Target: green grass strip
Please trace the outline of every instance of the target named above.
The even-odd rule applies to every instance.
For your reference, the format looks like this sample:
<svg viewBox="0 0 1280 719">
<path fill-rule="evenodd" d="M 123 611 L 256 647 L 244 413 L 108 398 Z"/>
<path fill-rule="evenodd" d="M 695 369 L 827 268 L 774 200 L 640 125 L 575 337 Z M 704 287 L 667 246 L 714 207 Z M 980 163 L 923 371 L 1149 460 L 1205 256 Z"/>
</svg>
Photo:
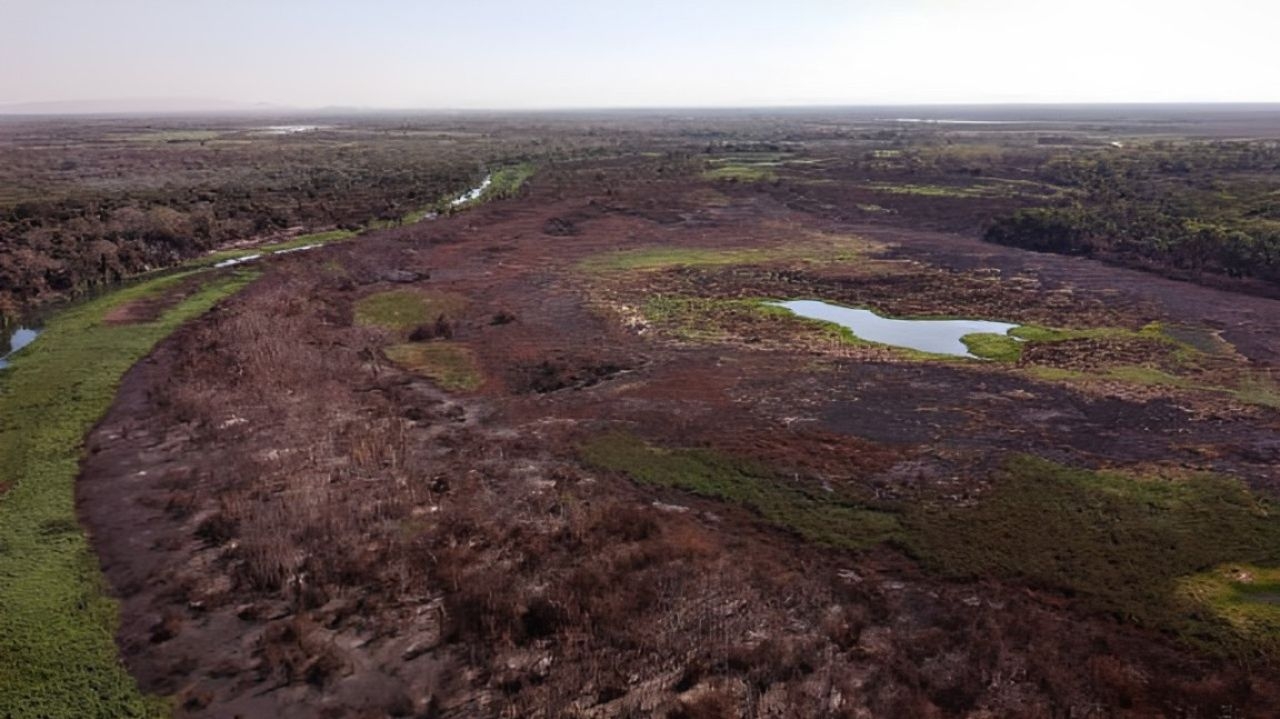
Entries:
<svg viewBox="0 0 1280 719">
<path fill-rule="evenodd" d="M 209 266 L 225 260 L 242 258 L 253 255 L 266 255 L 313 245 L 319 245 L 346 240 L 355 237 L 357 233 L 347 230 L 334 230 L 325 232 L 302 235 L 283 242 L 256 247 L 225 250 L 213 253 L 184 263 L 184 267 L 198 267 Z"/>
<path fill-rule="evenodd" d="M 520 189 L 536 172 L 536 166 L 531 163 L 521 163 L 499 169 L 492 174 L 491 183 L 482 196 L 481 200 L 504 199 L 514 196 Z"/>
<path fill-rule="evenodd" d="M 855 549 L 869 547 L 897 536 L 900 529 L 897 517 L 892 514 L 809 491 L 758 463 L 705 449 L 666 449 L 653 446 L 630 434 L 618 432 L 594 437 L 581 448 L 581 457 L 590 466 L 624 473 L 641 483 L 675 488 L 708 497 L 740 504 L 754 511 L 768 523 L 791 530 L 808 540 L 833 546 Z"/>
<path fill-rule="evenodd" d="M 1172 478 L 1128 476 L 1109 472 L 1069 468 L 1026 455 L 1008 458 L 992 487 L 977 504 L 917 503 L 906 514 L 905 546 L 928 567 L 943 574 L 962 578 L 996 576 L 1069 592 L 1087 606 L 1147 626 L 1173 631 L 1192 642 L 1207 640 L 1207 648 L 1218 651 L 1231 648 L 1238 639 L 1219 622 L 1198 615 L 1179 602 L 1177 582 L 1224 563 L 1237 562 L 1274 566 L 1280 559 L 1280 521 L 1270 503 L 1233 478 L 1196 473 Z"/>
<path fill-rule="evenodd" d="M 67 310 L 49 322 L 40 338 L 13 358 L 9 369 L 0 370 L 0 479 L 11 486 L 0 498 L 0 715 L 7 719 L 159 716 L 167 712 L 162 700 L 142 695 L 118 659 L 114 636 L 118 620 L 118 606 L 104 591 L 104 581 L 75 515 L 74 494 L 83 437 L 111 405 L 123 374 L 180 324 L 201 314 L 248 283 L 254 275 L 245 273 L 211 277 L 203 287 L 151 323 L 109 326 L 102 321 L 110 309 L 125 302 L 160 293 L 192 274 L 171 275 L 132 286 Z"/>
</svg>

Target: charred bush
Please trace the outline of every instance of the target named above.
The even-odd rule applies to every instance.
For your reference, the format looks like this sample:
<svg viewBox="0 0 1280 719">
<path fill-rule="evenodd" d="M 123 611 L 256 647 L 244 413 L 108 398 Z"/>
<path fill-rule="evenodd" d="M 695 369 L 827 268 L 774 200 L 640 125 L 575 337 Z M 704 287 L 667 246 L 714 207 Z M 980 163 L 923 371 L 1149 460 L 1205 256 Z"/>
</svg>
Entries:
<svg viewBox="0 0 1280 719">
<path fill-rule="evenodd" d="M 566 389 L 578 389 L 587 388 L 606 380 L 628 368 L 618 363 L 606 361 L 602 362 L 592 361 L 574 362 L 558 359 L 550 359 L 531 365 L 518 366 L 513 369 L 513 384 L 519 393 L 528 393 L 545 394 Z"/>
<path fill-rule="evenodd" d="M 570 220 L 559 217 L 553 217 L 545 222 L 543 228 L 543 233 L 552 236 L 570 236 L 577 235 L 579 231 L 575 224 Z"/>
<path fill-rule="evenodd" d="M 409 340 L 413 342 L 423 342 L 438 339 L 452 339 L 454 335 L 454 329 L 452 323 L 443 315 L 439 315 L 434 322 L 420 325 L 413 329 L 409 336 Z"/>
</svg>

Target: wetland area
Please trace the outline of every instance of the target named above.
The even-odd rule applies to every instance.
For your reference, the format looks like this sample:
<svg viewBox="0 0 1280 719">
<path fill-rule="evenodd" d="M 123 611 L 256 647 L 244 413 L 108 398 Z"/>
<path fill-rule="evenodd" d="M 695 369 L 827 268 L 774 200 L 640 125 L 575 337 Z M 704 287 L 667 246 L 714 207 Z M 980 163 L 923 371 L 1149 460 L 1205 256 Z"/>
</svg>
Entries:
<svg viewBox="0 0 1280 719">
<path fill-rule="evenodd" d="M 0 716 L 314 717 L 318 716 L 527 717 L 1269 717 L 1280 713 L 1280 516 L 1280 295 L 1268 260 L 1280 226 L 1280 112 L 1233 113 L 1066 111 L 1057 119 L 948 110 L 934 119 L 886 109 L 785 113 L 296 117 L 0 121 L 4 246 L 0 251 L 0 309 L 11 319 L 0 400 Z M 1159 244 L 1116 228 L 1141 216 L 1167 230 Z"/>
</svg>

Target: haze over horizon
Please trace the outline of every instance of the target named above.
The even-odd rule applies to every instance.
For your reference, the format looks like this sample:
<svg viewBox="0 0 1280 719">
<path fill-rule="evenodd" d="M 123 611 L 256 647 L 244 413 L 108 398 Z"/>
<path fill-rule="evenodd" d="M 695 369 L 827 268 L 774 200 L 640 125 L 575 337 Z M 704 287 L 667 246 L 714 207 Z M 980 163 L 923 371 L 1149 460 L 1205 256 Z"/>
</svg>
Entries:
<svg viewBox="0 0 1280 719">
<path fill-rule="evenodd" d="M 1280 22 L 1280 7 L 1264 0 L 1221 0 L 1210 7 L 1190 0 L 1058 3 L 987 0 L 960 3 L 944 0 L 870 1 L 800 0 L 783 5 L 759 0 L 598 4 L 572 0 L 530 4 L 501 0 L 480 7 L 388 0 L 361 3 L 229 0 L 218 5 L 122 0 L 112 2 L 9 0 L 0 34 L 0 64 L 15 71 L 0 74 L 0 111 L 43 107 L 75 112 L 169 103 L 181 109 L 319 108 L 336 106 L 369 109 L 515 109 L 1008 103 L 1278 102 L 1280 93 L 1271 35 Z"/>
</svg>

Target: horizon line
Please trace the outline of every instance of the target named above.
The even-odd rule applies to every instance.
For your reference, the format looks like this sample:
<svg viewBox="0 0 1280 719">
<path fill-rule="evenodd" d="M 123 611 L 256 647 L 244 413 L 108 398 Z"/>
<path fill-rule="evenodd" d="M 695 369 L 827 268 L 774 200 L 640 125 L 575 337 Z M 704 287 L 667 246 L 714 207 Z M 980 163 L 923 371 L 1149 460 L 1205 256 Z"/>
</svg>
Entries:
<svg viewBox="0 0 1280 719">
<path fill-rule="evenodd" d="M 1280 100 L 1248 100 L 1026 101 L 983 100 L 969 101 L 806 103 L 687 105 L 577 105 L 522 107 L 482 106 L 473 107 L 383 106 L 330 105 L 318 106 L 292 106 L 267 103 L 238 103 L 241 107 L 215 107 L 220 101 L 211 101 L 208 108 L 113 110 L 78 109 L 58 110 L 57 105 L 154 101 L 188 101 L 180 98 L 45 101 L 0 103 L 0 117 L 60 117 L 219 116 L 334 114 L 346 113 L 357 114 L 524 114 L 614 112 L 666 112 L 844 110 L 888 108 L 955 108 L 978 109 L 1019 108 L 1146 108 L 1205 107 L 1280 110 Z"/>
</svg>

